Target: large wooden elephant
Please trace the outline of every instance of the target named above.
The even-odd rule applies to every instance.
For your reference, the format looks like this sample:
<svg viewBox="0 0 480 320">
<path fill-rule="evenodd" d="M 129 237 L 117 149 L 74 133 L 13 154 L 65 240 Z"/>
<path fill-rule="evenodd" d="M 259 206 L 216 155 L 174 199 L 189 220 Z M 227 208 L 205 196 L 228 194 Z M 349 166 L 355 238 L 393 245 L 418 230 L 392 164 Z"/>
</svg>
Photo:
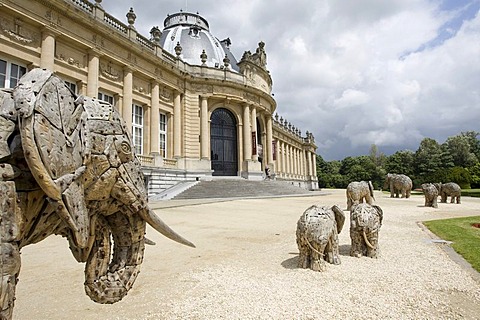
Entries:
<svg viewBox="0 0 480 320">
<path fill-rule="evenodd" d="M 379 232 L 383 219 L 383 211 L 379 206 L 366 204 L 365 202 L 352 207 L 350 218 L 350 226 L 351 248 L 350 255 L 356 257 L 366 256 L 377 259 L 379 250 L 378 237 Z"/>
<path fill-rule="evenodd" d="M 304 268 L 309 268 L 315 271 L 324 271 L 326 268 L 325 260 L 333 264 L 340 264 L 339 251 L 339 244 L 338 235 L 342 230 L 345 220 L 345 216 L 342 210 L 337 205 L 332 207 L 312 205 L 304 211 L 297 223 L 296 238 L 299 251 L 299 267 Z"/>
<path fill-rule="evenodd" d="M 347 205 L 347 210 L 350 212 L 352 205 L 358 204 L 364 201 L 369 204 L 372 204 L 373 200 L 375 200 L 374 196 L 373 187 L 371 181 L 362 181 L 358 182 L 354 181 L 349 184 L 346 189 Z"/>
<path fill-rule="evenodd" d="M 388 173 L 385 180 L 385 187 L 389 187 L 392 199 L 394 197 L 398 198 L 400 193 L 402 198 L 410 198 L 411 192 L 413 185 L 411 178 L 403 174 L 394 174 Z"/>
<path fill-rule="evenodd" d="M 85 292 L 97 303 L 114 303 L 122 299 L 131 288 L 138 274 L 143 259 L 146 223 L 169 238 L 190 246 L 194 245 L 180 236 L 159 219 L 147 205 L 147 195 L 139 163 L 134 154 L 128 130 L 117 111 L 109 104 L 95 99 L 75 96 L 59 77 L 46 70 L 34 69 L 21 78 L 14 91 L 0 91 L 0 223 L 1 249 L 0 253 L 2 276 L 0 286 L 1 308 L 0 319 L 12 318 L 15 290 L 20 270 L 20 251 L 24 246 L 38 242 L 53 234 L 60 235 L 67 238 L 73 255 L 78 262 L 85 262 Z"/>
<path fill-rule="evenodd" d="M 450 202 L 453 203 L 456 201 L 457 205 L 461 203 L 461 188 L 458 184 L 453 182 L 448 182 L 450 183 L 446 183 L 442 184 L 442 183 L 437 184 L 439 189 L 439 194 L 441 197 L 441 202 L 446 204 L 448 196 L 452 197 Z"/>
</svg>

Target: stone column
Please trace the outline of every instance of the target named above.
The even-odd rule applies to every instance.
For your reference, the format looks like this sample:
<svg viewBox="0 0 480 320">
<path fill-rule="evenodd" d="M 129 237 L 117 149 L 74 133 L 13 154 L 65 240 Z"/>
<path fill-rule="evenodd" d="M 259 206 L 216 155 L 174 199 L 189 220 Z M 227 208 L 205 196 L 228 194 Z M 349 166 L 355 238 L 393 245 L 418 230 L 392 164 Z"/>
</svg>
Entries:
<svg viewBox="0 0 480 320">
<path fill-rule="evenodd" d="M 282 174 L 284 178 L 286 175 L 286 169 L 287 171 L 286 162 L 286 151 L 285 142 L 282 141 L 281 144 L 282 145 L 281 150 L 281 158 Z"/>
<path fill-rule="evenodd" d="M 99 57 L 98 53 L 92 50 L 90 50 L 88 56 L 89 59 L 88 64 L 87 87 L 87 96 L 93 98 L 98 98 L 98 94 L 99 64 Z"/>
<path fill-rule="evenodd" d="M 150 136 L 152 122 L 151 119 L 152 115 L 151 108 L 145 105 L 142 106 L 144 112 L 143 127 L 143 155 L 147 155 L 151 154 L 151 134 Z"/>
<path fill-rule="evenodd" d="M 251 160 L 252 156 L 252 146 L 250 124 L 250 108 L 248 104 L 244 104 L 243 123 L 243 136 L 244 146 L 244 160 L 246 161 Z"/>
<path fill-rule="evenodd" d="M 307 175 L 309 179 L 312 175 L 312 169 L 311 152 L 309 151 L 307 151 Z"/>
<path fill-rule="evenodd" d="M 287 177 L 289 177 L 291 172 L 291 155 L 290 150 L 291 152 L 290 145 L 288 144 L 286 144 L 286 148 L 285 152 L 286 158 L 286 173 Z"/>
<path fill-rule="evenodd" d="M 150 139 L 151 143 L 150 150 L 152 155 L 159 155 L 160 151 L 159 140 L 159 87 L 158 81 L 152 80 L 151 84 L 152 88 L 151 97 L 151 114 L 150 119 L 151 117 L 150 130 Z"/>
<path fill-rule="evenodd" d="M 173 127 L 174 133 L 174 158 L 180 158 L 181 156 L 181 97 L 179 92 L 175 92 L 174 95 L 174 115 L 173 113 L 174 121 L 174 129 Z"/>
<path fill-rule="evenodd" d="M 127 67 L 124 68 L 123 91 L 123 101 L 122 116 L 126 124 L 128 129 L 132 132 L 132 115 L 133 93 L 132 95 L 133 87 L 133 77 L 132 70 Z"/>
<path fill-rule="evenodd" d="M 208 160 L 209 158 L 209 136 L 208 131 L 209 133 L 208 126 L 209 128 L 208 105 L 208 101 L 206 96 L 201 96 L 201 102 L 200 111 L 201 115 L 200 119 L 201 123 L 200 124 L 201 146 L 201 159 L 205 159 Z"/>
<path fill-rule="evenodd" d="M 40 67 L 54 71 L 54 67 L 55 61 L 54 62 L 55 46 L 55 34 L 50 30 L 45 28 L 42 31 L 41 55 L 40 58 Z"/>
<path fill-rule="evenodd" d="M 259 141 L 256 140 L 258 140 L 257 125 L 257 116 L 256 107 L 254 106 L 252 106 L 251 115 L 251 131 L 255 133 L 255 141 L 252 141 L 252 147 L 255 147 L 256 151 L 257 150 L 256 154 L 252 156 L 252 160 L 257 161 L 258 161 L 258 147 Z M 253 146 L 253 144 L 254 143 L 257 145 Z"/>
<path fill-rule="evenodd" d="M 315 180 L 317 176 L 316 163 L 316 154 L 314 153 L 312 153 L 312 162 L 313 176 Z"/>
<path fill-rule="evenodd" d="M 273 164 L 273 144 L 272 131 L 273 133 L 272 124 L 272 119 L 270 114 L 266 114 L 266 146 L 265 150 L 267 154 L 266 158 L 267 160 L 267 164 Z"/>
</svg>

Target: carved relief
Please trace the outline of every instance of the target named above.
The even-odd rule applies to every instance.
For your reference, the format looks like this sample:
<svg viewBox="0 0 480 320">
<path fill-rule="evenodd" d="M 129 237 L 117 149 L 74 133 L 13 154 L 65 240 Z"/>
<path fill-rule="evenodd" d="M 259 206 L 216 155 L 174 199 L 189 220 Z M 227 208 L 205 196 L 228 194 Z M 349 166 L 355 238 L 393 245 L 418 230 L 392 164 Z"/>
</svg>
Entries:
<svg viewBox="0 0 480 320">
<path fill-rule="evenodd" d="M 213 93 L 213 87 L 212 85 L 200 84 L 196 83 L 192 83 L 191 86 L 192 90 L 199 92 L 206 93 Z"/>
<path fill-rule="evenodd" d="M 121 79 L 122 73 L 122 72 L 118 70 L 116 66 L 110 62 L 101 62 L 100 65 L 100 71 L 102 75 L 108 79 L 115 81 L 119 81 Z"/>
<path fill-rule="evenodd" d="M 37 33 L 29 29 L 21 19 L 17 18 L 6 18 L 2 17 L 0 21 L 0 28 L 3 33 L 12 40 L 22 44 L 31 44 L 31 45 L 39 43 L 40 36 L 38 32 Z"/>
<path fill-rule="evenodd" d="M 49 20 L 51 25 L 56 26 L 62 26 L 62 22 L 61 17 L 58 13 L 52 10 L 48 10 L 45 15 L 44 17 L 48 20 Z"/>
<path fill-rule="evenodd" d="M 155 67 L 155 69 L 154 74 L 160 78 L 163 78 L 163 73 L 161 69 L 157 67 Z"/>
<path fill-rule="evenodd" d="M 165 87 L 161 87 L 159 91 L 159 98 L 167 102 L 172 102 L 173 100 L 173 95 L 172 91 Z"/>
<path fill-rule="evenodd" d="M 127 60 L 134 63 L 135 64 L 137 64 L 137 57 L 130 52 L 129 51 L 127 58 Z"/>
<path fill-rule="evenodd" d="M 63 44 L 57 41 L 55 57 L 57 59 L 65 62 L 69 64 L 78 68 L 84 68 L 86 64 L 85 63 L 85 58 L 86 58 L 85 54 Z"/>
<path fill-rule="evenodd" d="M 144 94 L 148 94 L 149 92 L 149 83 L 146 81 L 142 79 L 138 78 L 134 78 L 133 81 L 133 89 L 138 92 Z"/>
<path fill-rule="evenodd" d="M 246 92 L 243 94 L 243 98 L 249 101 L 251 101 L 259 104 L 260 102 L 260 98 L 257 96 L 253 94 Z"/>
<path fill-rule="evenodd" d="M 92 38 L 92 42 L 95 43 L 96 46 L 105 47 L 105 45 L 103 37 L 99 36 L 95 34 L 93 34 Z"/>
</svg>

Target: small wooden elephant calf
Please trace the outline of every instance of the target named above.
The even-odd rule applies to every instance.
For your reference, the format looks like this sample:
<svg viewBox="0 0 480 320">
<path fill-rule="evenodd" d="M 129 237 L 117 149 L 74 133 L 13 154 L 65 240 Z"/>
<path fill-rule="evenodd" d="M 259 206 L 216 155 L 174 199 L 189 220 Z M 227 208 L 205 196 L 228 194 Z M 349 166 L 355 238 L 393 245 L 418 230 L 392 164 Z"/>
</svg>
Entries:
<svg viewBox="0 0 480 320">
<path fill-rule="evenodd" d="M 425 207 L 429 207 L 438 208 L 437 200 L 439 192 L 439 191 L 435 185 L 431 183 L 425 183 L 421 185 L 422 190 L 424 194 L 425 200 Z"/>
<path fill-rule="evenodd" d="M 345 219 L 344 212 L 337 206 L 331 207 L 313 205 L 305 210 L 298 221 L 296 235 L 297 243 L 299 250 L 299 267 L 304 268 L 309 268 L 315 271 L 325 271 L 326 267 L 325 261 L 334 264 L 340 264 L 339 251 L 339 244 L 338 235 L 342 230 Z"/>
<path fill-rule="evenodd" d="M 378 235 L 383 219 L 383 211 L 378 205 L 370 205 L 366 203 L 360 203 L 352 208 L 350 219 L 350 226 L 351 248 L 350 255 L 356 257 L 366 256 L 373 258 L 377 258 L 379 249 L 378 242 Z"/>
</svg>

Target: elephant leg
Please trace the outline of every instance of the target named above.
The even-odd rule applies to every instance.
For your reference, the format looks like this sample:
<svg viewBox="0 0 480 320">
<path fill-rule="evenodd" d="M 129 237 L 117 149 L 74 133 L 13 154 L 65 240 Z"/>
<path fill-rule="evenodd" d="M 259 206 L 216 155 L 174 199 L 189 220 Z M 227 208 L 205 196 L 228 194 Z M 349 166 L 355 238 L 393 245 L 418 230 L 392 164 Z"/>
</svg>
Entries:
<svg viewBox="0 0 480 320">
<path fill-rule="evenodd" d="M 377 258 L 379 249 L 378 248 L 378 231 L 376 232 L 374 232 L 368 235 L 367 236 L 368 241 L 369 241 L 373 248 L 372 248 L 367 245 L 366 248 L 367 257 L 373 258 Z"/>
<path fill-rule="evenodd" d="M 15 296 L 15 290 L 21 265 L 20 250 L 17 240 L 20 235 L 22 222 L 20 213 L 17 204 L 17 199 L 14 182 L 9 181 L 7 182 L 0 182 L 0 236 L 1 240 L 0 247 L 0 269 L 2 277 L 0 284 L 0 302 L 1 304 L 0 319 L 12 319 Z"/>
<path fill-rule="evenodd" d="M 401 198 L 406 198 L 406 190 L 405 189 L 401 189 Z"/>
<path fill-rule="evenodd" d="M 345 210 L 349 211 L 351 210 L 352 204 L 352 200 L 353 199 L 349 198 L 347 200 L 347 209 Z"/>
<path fill-rule="evenodd" d="M 450 201 L 450 203 L 454 203 L 455 202 L 455 198 L 452 194 Z"/>
<path fill-rule="evenodd" d="M 324 259 L 324 255 L 326 244 L 327 243 L 321 243 L 319 244 L 312 244 L 312 245 L 315 250 L 312 250 L 310 268 L 314 271 L 319 271 L 321 272 L 326 270 L 326 264 Z"/>
<path fill-rule="evenodd" d="M 327 245 L 325 249 L 325 260 L 330 263 L 335 265 L 339 265 L 341 263 L 339 257 L 338 234 L 335 229 L 334 232 L 330 238 Z"/>
<path fill-rule="evenodd" d="M 456 203 L 459 204 L 461 203 L 461 196 L 460 195 L 456 197 Z"/>
<path fill-rule="evenodd" d="M 406 198 L 409 198 L 411 195 L 411 190 L 407 190 L 406 193 Z"/>
<path fill-rule="evenodd" d="M 447 195 L 444 193 L 442 193 L 441 196 L 441 201 L 442 203 L 446 203 L 447 201 Z"/>
<path fill-rule="evenodd" d="M 310 258 L 309 249 L 305 247 L 299 247 L 299 254 L 298 267 L 301 268 L 309 268 L 310 264 Z"/>
<path fill-rule="evenodd" d="M 363 238 L 361 234 L 358 230 L 353 229 L 352 227 L 350 232 L 351 242 L 351 246 L 350 255 L 354 257 L 361 257 L 363 254 Z"/>
</svg>

